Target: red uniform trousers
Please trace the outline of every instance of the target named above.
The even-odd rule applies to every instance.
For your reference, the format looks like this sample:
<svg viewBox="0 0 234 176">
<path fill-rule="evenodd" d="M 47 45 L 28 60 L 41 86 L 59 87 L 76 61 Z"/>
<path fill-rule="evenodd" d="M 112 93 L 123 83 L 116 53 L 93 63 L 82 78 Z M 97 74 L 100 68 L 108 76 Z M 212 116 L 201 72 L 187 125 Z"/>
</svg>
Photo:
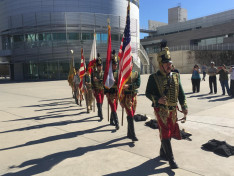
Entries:
<svg viewBox="0 0 234 176">
<path fill-rule="evenodd" d="M 172 138 L 172 137 L 177 139 L 181 139 L 181 137 L 178 123 L 177 122 L 177 111 L 176 109 L 172 110 L 168 110 L 164 108 L 159 107 L 155 107 L 154 110 L 158 123 L 160 135 L 160 139 L 168 139 Z"/>
<path fill-rule="evenodd" d="M 111 108 L 111 112 L 116 112 L 117 111 L 118 101 L 118 97 L 117 93 L 112 93 L 114 94 L 109 93 L 105 94 L 107 95 L 108 103 L 109 104 Z"/>
<path fill-rule="evenodd" d="M 99 90 L 97 89 L 94 90 L 94 95 L 96 99 L 97 103 L 103 104 L 104 94 L 104 90 L 100 89 Z"/>
<path fill-rule="evenodd" d="M 135 93 L 131 94 L 125 94 L 121 102 L 122 107 L 124 107 L 128 116 L 133 118 L 136 110 L 137 100 L 137 94 Z"/>
</svg>

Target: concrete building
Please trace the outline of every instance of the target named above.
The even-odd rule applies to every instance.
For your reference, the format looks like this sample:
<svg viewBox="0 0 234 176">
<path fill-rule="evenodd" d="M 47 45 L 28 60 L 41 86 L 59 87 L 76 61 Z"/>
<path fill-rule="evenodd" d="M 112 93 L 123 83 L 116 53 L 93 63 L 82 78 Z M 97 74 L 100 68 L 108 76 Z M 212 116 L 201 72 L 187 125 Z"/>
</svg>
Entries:
<svg viewBox="0 0 234 176">
<path fill-rule="evenodd" d="M 169 26 L 171 24 L 175 24 L 175 23 L 187 21 L 187 9 L 181 8 L 181 6 L 179 6 L 172 8 L 168 9 L 168 22 Z"/>
<path fill-rule="evenodd" d="M 203 17 L 182 22 L 174 23 L 158 27 L 155 31 L 150 31 L 150 35 L 141 40 L 141 43 L 149 56 L 150 62 L 156 63 L 157 52 L 160 50 L 159 44 L 162 39 L 166 39 L 171 52 L 172 58 L 179 64 L 175 66 L 179 68 L 185 73 L 190 73 L 191 68 L 196 61 L 196 58 L 193 52 L 192 54 L 195 58 L 191 59 L 191 51 L 227 51 L 234 50 L 234 10 L 231 10 Z M 228 59 L 230 64 L 234 64 L 234 59 L 231 55 Z M 146 72 L 152 70 L 152 68 L 145 68 Z M 206 58 L 209 59 L 216 59 L 214 58 Z M 183 63 L 181 60 L 183 57 Z"/>
<path fill-rule="evenodd" d="M 70 50 L 74 50 L 76 67 L 78 67 L 80 60 L 80 55 L 81 47 L 84 47 L 84 56 L 88 62 L 92 43 L 94 30 L 97 32 L 97 49 L 104 61 L 106 57 L 107 43 L 107 19 L 110 19 L 112 38 L 112 49 L 118 51 L 121 41 L 126 21 L 127 0 L 48 0 L 0 0 L 0 61 L 10 64 L 11 77 L 17 80 L 30 79 L 67 79 L 71 55 Z M 140 49 L 139 28 L 139 0 L 131 0 L 131 38 L 132 50 L 135 66 L 140 68 L 140 60 L 138 56 L 138 50 Z"/>
</svg>

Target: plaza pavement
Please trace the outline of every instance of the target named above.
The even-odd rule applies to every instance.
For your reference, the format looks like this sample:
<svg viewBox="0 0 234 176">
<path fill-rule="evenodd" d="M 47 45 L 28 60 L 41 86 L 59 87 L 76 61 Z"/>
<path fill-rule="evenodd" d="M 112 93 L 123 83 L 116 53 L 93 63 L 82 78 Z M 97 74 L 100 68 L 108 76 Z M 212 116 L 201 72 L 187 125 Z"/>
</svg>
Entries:
<svg viewBox="0 0 234 176">
<path fill-rule="evenodd" d="M 113 126 L 108 125 L 107 116 L 107 104 L 105 98 L 103 108 L 104 119 L 101 123 L 96 115 L 98 111 L 87 114 L 83 102 L 83 107 L 77 106 L 71 96 L 71 89 L 66 81 L 34 82 L 10 83 L 0 84 L 0 175 L 31 176 L 31 175 L 54 176 L 136 176 L 159 175 L 177 175 L 181 176 L 200 175 L 221 176 L 234 175 L 234 156 L 227 158 L 202 150 L 201 145 L 212 139 L 223 140 L 227 141 L 229 144 L 234 145 L 234 101 L 227 96 L 222 96 L 221 88 L 218 81 L 218 93 L 209 95 L 208 81 L 202 81 L 200 93 L 191 94 L 191 75 L 181 75 L 183 87 L 186 93 L 189 110 L 188 121 L 184 124 L 180 123 L 180 127 L 192 133 L 192 141 L 184 140 L 172 140 L 172 144 L 176 161 L 181 169 L 170 170 L 169 165 L 158 157 L 160 144 L 158 131 L 145 126 L 145 122 L 135 122 L 135 130 L 139 141 L 134 143 L 126 138 L 127 125 L 125 112 L 124 117 L 124 125 L 116 132 Z M 145 114 L 154 119 L 154 115 L 151 103 L 144 95 L 148 77 L 150 75 L 144 75 L 140 77 L 142 81 L 138 96 L 138 103 L 136 113 Z M 119 107 L 118 111 L 119 121 L 121 118 L 121 110 Z M 178 112 L 178 117 L 181 118 L 182 114 Z"/>
</svg>

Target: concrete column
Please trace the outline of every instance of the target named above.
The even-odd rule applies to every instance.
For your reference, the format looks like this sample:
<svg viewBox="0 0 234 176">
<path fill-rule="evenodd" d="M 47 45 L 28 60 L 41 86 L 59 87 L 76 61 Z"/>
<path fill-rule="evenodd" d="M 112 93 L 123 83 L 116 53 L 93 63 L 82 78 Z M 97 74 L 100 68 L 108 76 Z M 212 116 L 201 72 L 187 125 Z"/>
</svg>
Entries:
<svg viewBox="0 0 234 176">
<path fill-rule="evenodd" d="M 14 80 L 21 81 L 24 79 L 23 72 L 23 64 L 21 63 L 15 63 L 14 66 Z"/>
</svg>

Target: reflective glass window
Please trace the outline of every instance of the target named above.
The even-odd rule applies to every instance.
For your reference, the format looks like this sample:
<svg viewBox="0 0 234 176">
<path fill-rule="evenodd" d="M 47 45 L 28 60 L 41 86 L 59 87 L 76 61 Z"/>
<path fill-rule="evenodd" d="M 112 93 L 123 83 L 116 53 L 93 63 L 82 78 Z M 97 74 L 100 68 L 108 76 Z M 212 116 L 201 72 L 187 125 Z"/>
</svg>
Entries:
<svg viewBox="0 0 234 176">
<path fill-rule="evenodd" d="M 23 42 L 24 40 L 24 35 L 14 35 L 13 37 L 13 41 L 16 42 Z"/>
<path fill-rule="evenodd" d="M 36 40 L 36 35 L 34 34 L 25 34 L 25 41 L 28 42 L 35 42 Z"/>
<path fill-rule="evenodd" d="M 82 40 L 92 40 L 93 38 L 93 33 L 82 33 Z"/>
<path fill-rule="evenodd" d="M 119 39 L 119 38 L 118 34 L 113 34 L 112 33 L 111 38 L 113 41 L 118 41 Z"/>
<path fill-rule="evenodd" d="M 216 44 L 216 38 L 208 38 L 210 39 L 206 39 L 206 45 L 211 45 Z"/>
<path fill-rule="evenodd" d="M 217 37 L 217 44 L 219 44 L 223 43 L 223 41 L 224 37 Z"/>
<path fill-rule="evenodd" d="M 108 38 L 108 34 L 101 34 L 101 39 L 102 43 L 107 43 Z"/>
<path fill-rule="evenodd" d="M 40 41 L 51 41 L 52 37 L 53 36 L 49 33 L 40 33 L 42 34 L 37 34 L 37 40 Z"/>
<path fill-rule="evenodd" d="M 80 40 L 80 33 L 68 33 L 68 36 L 69 40 Z"/>
<path fill-rule="evenodd" d="M 66 40 L 66 33 L 53 33 L 53 40 Z"/>
</svg>

